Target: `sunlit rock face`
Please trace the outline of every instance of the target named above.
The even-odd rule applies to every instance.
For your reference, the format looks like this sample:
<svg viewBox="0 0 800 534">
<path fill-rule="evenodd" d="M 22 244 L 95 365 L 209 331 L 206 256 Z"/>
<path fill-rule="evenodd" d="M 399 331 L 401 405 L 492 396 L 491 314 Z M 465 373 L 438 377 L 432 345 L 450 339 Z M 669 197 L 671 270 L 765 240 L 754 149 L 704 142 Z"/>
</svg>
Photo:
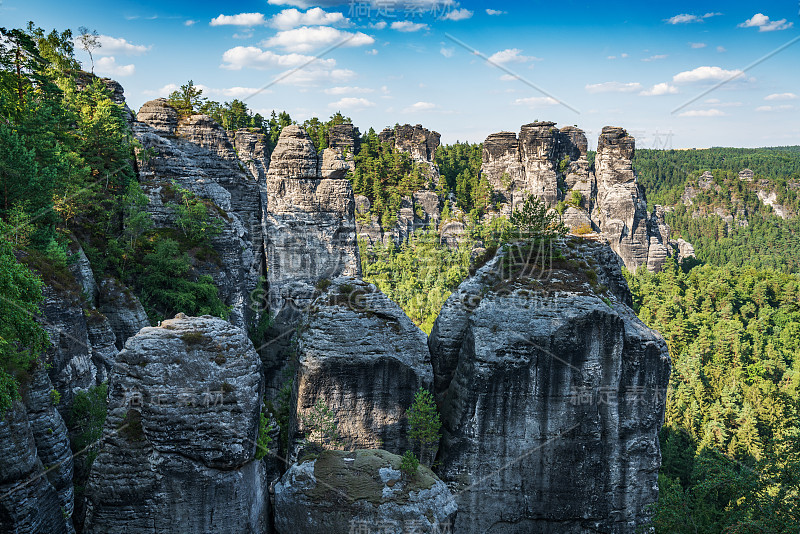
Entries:
<svg viewBox="0 0 800 534">
<path fill-rule="evenodd" d="M 635 317 L 616 254 L 606 246 L 575 239 L 564 260 L 547 261 L 548 256 L 522 246 L 503 251 L 460 286 L 447 302 L 435 323 L 429 342 L 435 377 L 435 390 L 443 418 L 444 435 L 438 457 L 440 475 L 456 496 L 459 509 L 455 533 L 601 532 L 632 533 L 648 524 L 649 506 L 657 501 L 657 479 L 660 457 L 657 433 L 663 420 L 670 361 L 664 340 Z"/>
</svg>

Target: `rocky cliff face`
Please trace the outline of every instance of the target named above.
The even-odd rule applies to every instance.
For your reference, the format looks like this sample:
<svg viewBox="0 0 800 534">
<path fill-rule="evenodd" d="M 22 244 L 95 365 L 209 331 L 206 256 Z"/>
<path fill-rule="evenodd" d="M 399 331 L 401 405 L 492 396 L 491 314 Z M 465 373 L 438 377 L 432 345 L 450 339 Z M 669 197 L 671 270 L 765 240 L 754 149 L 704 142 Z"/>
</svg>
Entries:
<svg viewBox="0 0 800 534">
<path fill-rule="evenodd" d="M 412 157 L 415 161 L 431 163 L 434 161 L 435 152 L 440 144 L 440 133 L 428 130 L 420 125 L 412 126 L 407 124 L 393 128 L 385 128 L 379 135 L 380 142 L 387 142 L 392 144 L 398 151 L 410 153 Z"/>
<path fill-rule="evenodd" d="M 459 508 L 455 533 L 558 532 L 633 532 L 648 519 L 647 506 L 656 501 L 660 458 L 657 431 L 661 427 L 670 362 L 663 339 L 640 322 L 629 307 L 630 297 L 611 251 L 602 245 L 573 240 L 566 258 L 549 263 L 548 256 L 522 245 L 501 253 L 466 282 L 449 298 L 432 331 L 430 345 L 436 380 L 435 387 L 443 415 L 444 434 L 438 458 L 441 463 L 440 475 L 456 494 Z"/>
<path fill-rule="evenodd" d="M 623 128 L 605 127 L 600 136 L 594 167 L 590 167 L 587 157 L 588 142 L 583 131 L 571 126 L 557 129 L 554 122 L 537 122 L 523 126 L 518 137 L 512 132 L 503 132 L 491 135 L 484 141 L 482 172 L 500 199 L 500 212 L 507 215 L 530 195 L 535 195 L 553 207 L 559 200 L 567 203 L 561 220 L 573 230 L 580 228 L 582 233 L 597 231 L 607 241 L 629 269 L 634 270 L 642 265 L 653 271 L 660 270 L 665 257 L 679 255 L 679 244 L 665 237 L 659 226 L 665 226 L 662 215 L 648 214 L 644 190 L 638 185 L 632 166 L 635 141 Z"/>
<path fill-rule="evenodd" d="M 129 340 L 121 353 L 109 386 L 109 410 L 104 429 L 103 447 L 93 465 L 87 489 L 87 509 L 85 532 L 197 532 L 264 532 L 267 528 L 267 483 L 262 462 L 254 461 L 264 383 L 260 370 L 260 360 L 247 336 L 228 322 L 213 317 L 189 318 L 179 314 L 175 319 L 163 322 L 160 328 L 147 328 Z"/>
<path fill-rule="evenodd" d="M 296 323 L 296 311 L 304 309 L 309 304 L 318 280 L 343 276 L 360 276 L 360 263 L 355 231 L 355 203 L 350 182 L 341 175 L 342 169 L 336 169 L 336 157 L 332 153 L 321 161 L 307 133 L 297 125 L 284 128 L 272 156 L 266 183 L 266 200 L 263 220 L 268 273 L 270 307 L 275 313 L 278 320 L 287 323 Z M 322 177 L 321 167 L 323 163 L 328 177 Z"/>
<path fill-rule="evenodd" d="M 248 131 L 238 136 L 241 149 L 238 155 L 227 132 L 209 117 L 204 115 L 194 115 L 178 123 L 176 112 L 162 99 L 145 103 L 132 126 L 135 137 L 143 145 L 137 156 L 140 181 L 149 201 L 147 209 L 157 226 L 174 227 L 175 213 L 168 203 L 173 183 L 215 204 L 222 215 L 223 230 L 221 235 L 213 239 L 212 245 L 220 257 L 219 264 L 201 268 L 201 274 L 210 274 L 220 291 L 220 297 L 231 309 L 231 322 L 240 326 L 251 324 L 256 315 L 249 297 L 257 287 L 261 266 L 262 235 L 261 222 L 261 198 L 256 176 L 269 166 L 263 159 L 266 145 L 263 139 L 251 138 Z"/>
<path fill-rule="evenodd" d="M 339 278 L 330 283 L 314 301 L 304 321 L 298 343 L 299 368 L 295 382 L 296 404 L 293 438 L 296 443 L 308 430 L 305 420 L 317 402 L 321 401 L 337 415 L 337 430 L 342 441 L 350 448 L 381 448 L 399 455 L 412 447 L 408 439 L 408 422 L 404 415 L 419 388 L 429 389 L 432 384 L 432 371 L 426 336 L 405 314 L 398 305 L 391 301 L 374 286 L 357 279 Z"/>
</svg>

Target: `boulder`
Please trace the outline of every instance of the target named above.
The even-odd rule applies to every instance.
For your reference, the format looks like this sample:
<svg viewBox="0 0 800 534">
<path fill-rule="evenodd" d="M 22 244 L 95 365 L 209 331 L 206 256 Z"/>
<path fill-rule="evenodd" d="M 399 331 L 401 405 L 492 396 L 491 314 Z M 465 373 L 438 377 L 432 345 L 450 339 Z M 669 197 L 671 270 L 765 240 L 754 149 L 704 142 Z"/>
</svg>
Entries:
<svg viewBox="0 0 800 534">
<path fill-rule="evenodd" d="M 404 477 L 400 471 L 401 457 L 382 450 L 357 450 L 349 452 L 328 450 L 291 466 L 275 487 L 275 526 L 278 534 L 350 534 L 354 532 L 379 532 L 389 534 L 405 534 L 411 532 L 423 534 L 450 532 L 457 509 L 455 501 L 449 489 L 430 469 L 420 466 L 413 478 Z"/>
</svg>

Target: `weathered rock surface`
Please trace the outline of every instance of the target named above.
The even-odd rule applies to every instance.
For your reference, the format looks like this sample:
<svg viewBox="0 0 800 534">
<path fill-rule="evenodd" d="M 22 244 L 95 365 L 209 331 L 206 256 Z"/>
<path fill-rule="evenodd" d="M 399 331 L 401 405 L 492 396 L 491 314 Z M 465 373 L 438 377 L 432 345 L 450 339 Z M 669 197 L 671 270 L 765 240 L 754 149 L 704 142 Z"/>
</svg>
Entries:
<svg viewBox="0 0 800 534">
<path fill-rule="evenodd" d="M 178 115 L 176 110 L 170 106 L 165 98 L 160 98 L 155 100 L 149 101 L 142 106 L 137 114 L 136 120 L 151 126 L 156 134 L 169 136 L 174 135 L 178 122 Z"/>
<path fill-rule="evenodd" d="M 577 193 L 581 202 L 566 211 L 563 222 L 573 230 L 588 227 L 598 230 L 629 269 L 634 270 L 642 264 L 655 271 L 659 271 L 667 255 L 675 255 L 675 244 L 662 237 L 663 232 L 656 228 L 648 213 L 644 190 L 638 185 L 632 166 L 634 139 L 621 127 L 605 127 L 600 135 L 594 167 L 590 167 L 587 157 L 588 142 L 583 131 L 571 125 L 557 130 L 554 122 L 537 122 L 522 126 L 519 137 L 509 131 L 492 134 L 484 141 L 481 175 L 486 178 L 499 199 L 498 210 L 506 216 L 532 193 L 553 207 L 559 200 L 574 203 Z"/>
<path fill-rule="evenodd" d="M 328 146 L 332 148 L 338 148 L 351 154 L 358 151 L 360 147 L 360 135 L 359 130 L 350 123 L 332 125 L 328 132 Z"/>
<path fill-rule="evenodd" d="M 319 158 L 311 140 L 302 128 L 292 125 L 283 129 L 273 154 L 266 183 L 266 201 L 263 221 L 269 285 L 269 303 L 277 322 L 294 327 L 300 312 L 309 304 L 318 281 L 343 276 L 361 276 L 360 263 L 355 230 L 355 203 L 350 182 L 341 176 L 341 168 L 336 169 L 336 150 L 331 150 L 325 160 L 327 175 L 336 177 L 326 178 L 321 176 Z"/>
<path fill-rule="evenodd" d="M 45 466 L 37 451 L 37 443 L 24 404 L 16 401 L 13 406 L 0 421 L 0 531 L 17 534 L 36 534 L 41 533 L 66 534 L 74 532 L 65 506 L 63 497 L 49 479 Z M 62 472 L 59 468 L 57 482 L 61 479 Z M 71 461 L 68 465 L 71 474 Z M 71 514 L 71 502 L 69 510 Z"/>
<path fill-rule="evenodd" d="M 125 343 L 109 387 L 109 410 L 104 429 L 103 446 L 93 465 L 86 491 L 87 505 L 85 532 L 171 532 L 194 533 L 217 532 L 264 532 L 267 528 L 267 483 L 263 462 L 254 461 L 261 403 L 264 387 L 259 358 L 245 333 L 224 320 L 207 316 L 191 319 L 180 314 L 157 328 L 146 328 Z"/>
<path fill-rule="evenodd" d="M 102 281 L 99 293 L 99 311 L 106 317 L 115 336 L 115 345 L 118 350 L 122 349 L 126 340 L 136 334 L 143 328 L 149 326 L 147 315 L 142 305 L 138 299 L 130 290 L 114 279 L 109 278 Z"/>
<path fill-rule="evenodd" d="M 233 144 L 240 160 L 248 169 L 253 177 L 260 183 L 265 180 L 269 165 L 270 155 L 266 137 L 264 134 L 248 129 L 239 129 L 233 135 Z"/>
<path fill-rule="evenodd" d="M 358 450 L 350 452 L 327 450 L 317 457 L 292 466 L 275 487 L 275 524 L 278 534 L 349 534 L 353 532 L 380 532 L 390 534 L 449 532 L 457 510 L 456 504 L 450 491 L 427 467 L 420 466 L 416 475 L 410 480 L 402 479 L 400 470 L 401 458 L 382 450 Z"/>
<path fill-rule="evenodd" d="M 394 128 L 386 128 L 379 133 L 379 139 L 383 142 L 391 143 L 398 151 L 410 153 L 413 159 L 417 161 L 431 163 L 434 161 L 435 153 L 440 144 L 440 133 L 428 130 L 420 125 L 413 126 L 406 124 L 404 125 L 399 125 Z"/>
<path fill-rule="evenodd" d="M 405 412 L 411 405 L 418 388 L 431 389 L 432 371 L 426 336 L 405 314 L 402 309 L 371 284 L 352 278 L 339 278 L 330 283 L 314 301 L 303 324 L 298 342 L 299 367 L 295 381 L 296 401 L 294 436 L 296 442 L 307 430 L 304 419 L 320 398 L 336 415 L 338 432 L 341 439 L 349 448 L 381 448 L 399 455 L 412 447 L 407 437 L 408 423 Z"/>
<path fill-rule="evenodd" d="M 671 363 L 663 339 L 638 320 L 630 308 L 630 297 L 615 255 L 604 245 L 577 240 L 564 249 L 567 258 L 550 264 L 540 259 L 552 257 L 524 247 L 502 252 L 459 287 L 446 303 L 435 324 L 429 341 L 435 375 L 435 388 L 442 412 L 444 435 L 438 457 L 441 476 L 457 497 L 459 509 L 455 533 L 587 532 L 633 532 L 648 521 L 648 506 L 656 501 L 660 455 L 657 433 L 663 420 L 665 391 Z"/>
<path fill-rule="evenodd" d="M 259 185 L 250 169 L 260 172 L 268 167 L 264 160 L 255 161 L 248 167 L 241 161 L 227 132 L 207 115 L 194 115 L 169 128 L 165 127 L 164 115 L 170 115 L 175 111 L 162 99 L 145 103 L 132 127 L 135 136 L 143 146 L 137 155 L 140 182 L 149 200 L 147 208 L 157 226 L 167 227 L 174 226 L 175 212 L 168 202 L 174 201 L 172 182 L 204 199 L 208 199 L 220 209 L 216 215 L 223 224 L 222 234 L 212 240 L 212 246 L 219 255 L 219 261 L 197 267 L 201 274 L 210 274 L 219 290 L 222 301 L 231 307 L 230 321 L 239 326 L 251 325 L 257 314 L 250 302 L 250 296 L 257 286 L 262 267 L 261 256 L 263 241 L 261 222 L 261 198 Z M 254 144 L 252 158 L 263 155 L 263 151 Z M 241 156 L 248 157 L 245 149 Z"/>
</svg>

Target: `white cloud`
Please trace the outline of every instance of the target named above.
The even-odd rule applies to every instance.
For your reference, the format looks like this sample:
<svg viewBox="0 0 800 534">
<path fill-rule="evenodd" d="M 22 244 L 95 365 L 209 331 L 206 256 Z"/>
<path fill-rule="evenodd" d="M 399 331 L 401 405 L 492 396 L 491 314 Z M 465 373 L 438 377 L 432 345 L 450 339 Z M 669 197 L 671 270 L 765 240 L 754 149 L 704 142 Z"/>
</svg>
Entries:
<svg viewBox="0 0 800 534">
<path fill-rule="evenodd" d="M 706 47 L 707 45 L 706 43 L 700 42 L 690 42 L 689 44 L 691 48 L 696 49 L 701 49 Z"/>
<path fill-rule="evenodd" d="M 776 106 L 760 106 L 755 109 L 755 111 L 760 112 L 765 112 L 782 111 L 791 110 L 795 108 L 795 106 L 788 104 Z"/>
<path fill-rule="evenodd" d="M 692 110 L 680 113 L 679 116 L 684 117 L 712 117 L 725 116 L 725 113 L 718 109 L 713 108 L 706 110 Z"/>
<path fill-rule="evenodd" d="M 460 9 L 455 9 L 448 11 L 446 15 L 440 18 L 443 20 L 459 21 L 468 19 L 472 17 L 474 13 L 466 8 Z"/>
<path fill-rule="evenodd" d="M 388 24 L 384 21 L 380 21 L 376 23 L 370 23 L 369 26 L 370 28 L 378 30 L 382 30 L 386 28 Z"/>
<path fill-rule="evenodd" d="M 391 24 L 391 29 L 393 29 L 402 32 L 414 32 L 428 29 L 428 25 L 423 23 L 415 23 L 410 21 L 404 20 L 406 21 L 396 21 Z"/>
<path fill-rule="evenodd" d="M 223 26 L 228 25 L 249 27 L 262 25 L 266 23 L 264 14 L 260 13 L 242 13 L 235 15 L 225 15 L 221 14 L 210 21 L 210 26 Z"/>
<path fill-rule="evenodd" d="M 684 71 L 673 76 L 673 82 L 678 84 L 685 83 L 703 83 L 724 81 L 745 76 L 742 70 L 726 70 L 716 66 L 701 66 L 689 71 Z"/>
<path fill-rule="evenodd" d="M 377 53 L 379 53 L 377 49 L 373 49 L 365 51 L 365 54 L 369 55 L 373 55 L 374 56 L 379 54 Z"/>
<path fill-rule="evenodd" d="M 330 103 L 328 107 L 332 109 L 343 110 L 358 110 L 376 106 L 376 104 L 368 99 L 355 97 L 345 97 L 336 102 Z"/>
<path fill-rule="evenodd" d="M 711 98 L 704 101 L 705 103 L 710 104 L 716 104 L 720 103 L 720 100 L 715 98 Z"/>
<path fill-rule="evenodd" d="M 532 107 L 537 107 L 557 105 L 558 101 L 551 97 L 529 97 L 527 98 L 522 98 L 515 100 L 514 104 L 521 105 L 526 105 Z"/>
<path fill-rule="evenodd" d="M 627 53 L 623 53 L 619 56 L 622 58 L 626 58 L 629 57 L 629 54 Z"/>
<path fill-rule="evenodd" d="M 327 69 L 310 66 L 294 71 L 288 71 L 279 77 L 278 84 L 287 85 L 310 86 L 327 86 L 345 83 L 352 80 L 357 74 L 350 69 Z"/>
<path fill-rule="evenodd" d="M 617 59 L 617 57 L 612 55 L 613 56 L 607 56 L 608 61 L 609 60 L 613 60 Z"/>
<path fill-rule="evenodd" d="M 759 32 L 782 31 L 793 27 L 793 22 L 789 22 L 785 19 L 775 21 L 771 21 L 768 16 L 761 13 L 757 13 L 752 17 L 737 26 L 742 28 L 759 27 Z"/>
<path fill-rule="evenodd" d="M 242 87 L 236 86 L 237 87 L 223 88 L 203 88 L 204 93 L 223 96 L 228 98 L 241 99 L 249 97 L 259 92 L 264 92 L 264 90 L 257 88 Z"/>
<path fill-rule="evenodd" d="M 300 26 L 351 26 L 351 21 L 341 13 L 337 12 L 327 12 L 318 7 L 303 12 L 294 8 L 290 9 L 286 9 L 275 15 L 268 21 L 269 25 L 275 28 L 283 30 L 294 28 Z"/>
<path fill-rule="evenodd" d="M 266 69 L 298 67 L 310 62 L 314 65 L 332 68 L 336 65 L 335 59 L 321 59 L 295 53 L 283 55 L 251 46 L 237 46 L 226 51 L 223 55 L 223 63 L 220 67 L 230 70 L 240 70 L 244 68 Z"/>
<path fill-rule="evenodd" d="M 142 45 L 136 45 L 123 38 L 117 38 L 106 35 L 98 35 L 99 47 L 92 52 L 96 56 L 129 55 L 140 55 L 149 51 L 153 47 Z M 77 37 L 72 40 L 74 44 L 78 49 L 80 45 Z"/>
<path fill-rule="evenodd" d="M 722 53 L 728 51 L 722 46 L 717 46 L 716 51 Z"/>
<path fill-rule="evenodd" d="M 664 54 L 660 54 L 658 55 L 654 55 L 647 58 L 643 58 L 642 61 L 647 62 L 649 62 L 664 59 L 668 57 L 668 55 Z"/>
<path fill-rule="evenodd" d="M 406 107 L 403 111 L 403 113 L 412 113 L 425 111 L 429 111 L 436 108 L 435 104 L 428 102 L 421 101 Z"/>
<path fill-rule="evenodd" d="M 515 81 L 519 79 L 515 76 L 508 74 L 502 74 L 499 79 L 506 82 Z"/>
<path fill-rule="evenodd" d="M 621 92 L 632 92 L 640 90 L 642 86 L 637 82 L 632 82 L 626 83 L 614 81 L 606 82 L 594 84 L 589 84 L 585 86 L 586 91 L 590 93 Z"/>
<path fill-rule="evenodd" d="M 769 101 L 792 100 L 797 99 L 797 95 L 793 93 L 788 92 L 786 93 L 779 93 L 771 94 L 765 97 L 764 96 L 764 100 Z"/>
<path fill-rule="evenodd" d="M 454 53 L 454 48 L 450 48 L 442 47 L 440 50 L 441 55 L 442 55 L 447 58 L 453 57 Z"/>
<path fill-rule="evenodd" d="M 374 44 L 374 38 L 361 32 L 352 33 L 325 26 L 312 27 L 304 26 L 296 29 L 281 31 L 261 44 L 266 47 L 281 47 L 288 51 L 295 52 L 308 52 L 323 47 L 341 43 L 341 46 L 354 47 Z"/>
<path fill-rule="evenodd" d="M 700 16 L 692 14 L 681 14 L 677 15 L 665 20 L 665 22 L 675 25 L 676 24 L 697 23 L 702 22 L 706 19 L 716 16 L 722 15 L 722 13 L 714 12 L 710 12 Z"/>
<path fill-rule="evenodd" d="M 669 94 L 674 94 L 679 92 L 677 87 L 675 87 L 665 82 L 656 84 L 649 89 L 641 91 L 639 94 L 645 96 L 659 96 Z"/>
<path fill-rule="evenodd" d="M 330 95 L 337 95 L 360 94 L 364 94 L 373 93 L 374 89 L 369 88 L 365 88 L 354 86 L 339 86 L 325 89 L 323 93 Z"/>
<path fill-rule="evenodd" d="M 119 65 L 117 64 L 114 56 L 100 57 L 95 63 L 95 67 L 98 73 L 105 74 L 112 76 L 129 76 L 135 74 L 135 64 L 123 65 Z"/>
<path fill-rule="evenodd" d="M 495 53 L 489 57 L 489 61 L 497 64 L 514 63 L 523 63 L 541 59 L 533 56 L 527 56 L 521 55 L 522 51 L 523 50 L 515 48 L 513 49 L 506 49 Z"/>
<path fill-rule="evenodd" d="M 185 26 L 192 26 L 198 22 L 197 20 L 187 19 L 184 23 Z"/>
<path fill-rule="evenodd" d="M 507 12 L 499 10 L 491 9 L 487 9 L 485 10 L 487 14 L 488 15 L 493 16 L 497 16 L 505 14 L 507 14 Z"/>
</svg>

